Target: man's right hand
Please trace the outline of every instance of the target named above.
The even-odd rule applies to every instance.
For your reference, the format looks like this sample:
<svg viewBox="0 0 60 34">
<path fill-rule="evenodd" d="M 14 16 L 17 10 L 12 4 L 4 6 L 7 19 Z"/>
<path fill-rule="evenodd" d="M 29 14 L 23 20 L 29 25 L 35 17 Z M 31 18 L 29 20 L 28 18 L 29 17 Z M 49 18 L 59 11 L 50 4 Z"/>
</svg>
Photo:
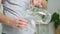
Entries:
<svg viewBox="0 0 60 34">
<path fill-rule="evenodd" d="M 28 27 L 28 21 L 22 18 L 18 19 L 13 19 L 6 16 L 1 13 L 0 14 L 0 22 L 3 24 L 5 24 L 15 28 L 25 29 L 24 28 Z"/>
<path fill-rule="evenodd" d="M 28 21 L 22 18 L 14 20 L 13 20 L 9 23 L 7 24 L 10 25 L 12 27 L 16 28 L 23 29 L 28 27 Z"/>
</svg>

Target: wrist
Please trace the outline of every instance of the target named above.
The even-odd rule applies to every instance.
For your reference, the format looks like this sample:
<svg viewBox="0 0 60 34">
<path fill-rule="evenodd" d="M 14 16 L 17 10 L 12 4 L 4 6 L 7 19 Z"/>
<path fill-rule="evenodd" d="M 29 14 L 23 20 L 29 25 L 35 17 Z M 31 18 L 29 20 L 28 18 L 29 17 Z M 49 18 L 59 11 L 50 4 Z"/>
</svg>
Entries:
<svg viewBox="0 0 60 34">
<path fill-rule="evenodd" d="M 9 19 L 7 20 L 6 21 L 6 25 L 10 25 L 10 24 L 15 22 L 15 19 Z"/>
</svg>

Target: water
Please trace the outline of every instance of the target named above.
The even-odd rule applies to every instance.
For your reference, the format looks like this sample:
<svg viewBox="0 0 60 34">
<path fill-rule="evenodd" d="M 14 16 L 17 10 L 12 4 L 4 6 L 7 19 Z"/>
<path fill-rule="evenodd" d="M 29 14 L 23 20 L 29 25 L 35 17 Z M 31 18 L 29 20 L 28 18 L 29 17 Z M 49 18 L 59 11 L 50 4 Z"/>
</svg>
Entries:
<svg viewBox="0 0 60 34">
<path fill-rule="evenodd" d="M 49 26 L 47 24 L 50 22 L 51 18 L 51 16 L 49 12 L 48 14 L 46 10 L 35 7 L 31 7 L 31 8 L 27 10 L 33 13 L 30 14 L 32 15 L 34 20 L 35 20 L 36 24 L 35 22 L 36 29 L 37 30 L 35 30 L 37 34 L 48 34 L 49 32 L 49 28 L 48 30 L 46 26 Z M 44 25 L 43 26 L 43 24 L 44 24 Z"/>
<path fill-rule="evenodd" d="M 48 24 L 50 22 L 51 18 L 51 14 L 46 12 L 48 11 L 47 10 L 35 7 L 32 7 L 28 10 L 32 12 L 33 13 L 31 13 L 35 21 L 41 24 Z"/>
</svg>

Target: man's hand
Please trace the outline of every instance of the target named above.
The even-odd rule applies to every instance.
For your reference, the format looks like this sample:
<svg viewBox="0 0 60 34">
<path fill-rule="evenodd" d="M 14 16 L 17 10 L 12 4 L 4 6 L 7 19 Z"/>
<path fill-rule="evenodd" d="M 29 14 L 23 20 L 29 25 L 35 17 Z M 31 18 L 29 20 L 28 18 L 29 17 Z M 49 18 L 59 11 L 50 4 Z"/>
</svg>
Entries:
<svg viewBox="0 0 60 34">
<path fill-rule="evenodd" d="M 48 8 L 47 7 L 46 0 L 32 0 L 30 1 L 32 6 L 41 7 L 44 9 Z"/>
<path fill-rule="evenodd" d="M 7 24 L 15 28 L 23 29 L 28 27 L 28 21 L 24 19 L 21 18 L 19 19 L 14 20 Z"/>
<path fill-rule="evenodd" d="M 40 6 L 41 4 L 41 0 L 31 0 L 31 4 L 34 6 Z"/>
<path fill-rule="evenodd" d="M 0 22 L 3 24 L 5 24 L 15 28 L 25 29 L 24 28 L 28 27 L 28 21 L 24 19 L 20 18 L 21 19 L 13 19 L 4 15 L 1 13 L 0 14 Z"/>
</svg>

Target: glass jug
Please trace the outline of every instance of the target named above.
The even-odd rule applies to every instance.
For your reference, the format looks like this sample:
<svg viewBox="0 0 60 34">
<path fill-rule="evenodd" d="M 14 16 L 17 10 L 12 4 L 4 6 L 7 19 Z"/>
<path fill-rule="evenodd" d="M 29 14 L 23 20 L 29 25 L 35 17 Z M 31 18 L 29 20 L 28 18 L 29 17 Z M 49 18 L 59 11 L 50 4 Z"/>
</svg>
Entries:
<svg viewBox="0 0 60 34">
<path fill-rule="evenodd" d="M 35 20 L 36 23 L 35 24 L 36 25 L 36 32 L 37 34 L 45 34 L 46 33 L 47 34 L 48 31 L 46 27 L 47 25 L 46 24 L 48 24 L 50 22 L 51 19 L 51 14 L 47 12 L 47 10 L 41 8 L 38 8 L 38 7 L 30 7 L 30 9 L 28 9 L 27 11 L 32 13 L 30 13 L 33 16 L 33 18 Z M 44 23 L 46 26 L 43 25 Z M 42 24 L 42 26 L 40 26 Z M 38 24 L 38 27 L 37 27 Z M 44 32 L 45 31 L 45 32 Z M 44 32 L 44 33 L 43 33 Z"/>
<path fill-rule="evenodd" d="M 36 7 L 32 7 L 31 6 L 30 11 L 32 11 L 32 14 L 31 14 L 36 22 L 39 24 L 39 23 L 42 24 L 48 24 L 50 22 L 51 18 L 51 14 L 47 12 L 47 10 L 40 8 Z"/>
</svg>

